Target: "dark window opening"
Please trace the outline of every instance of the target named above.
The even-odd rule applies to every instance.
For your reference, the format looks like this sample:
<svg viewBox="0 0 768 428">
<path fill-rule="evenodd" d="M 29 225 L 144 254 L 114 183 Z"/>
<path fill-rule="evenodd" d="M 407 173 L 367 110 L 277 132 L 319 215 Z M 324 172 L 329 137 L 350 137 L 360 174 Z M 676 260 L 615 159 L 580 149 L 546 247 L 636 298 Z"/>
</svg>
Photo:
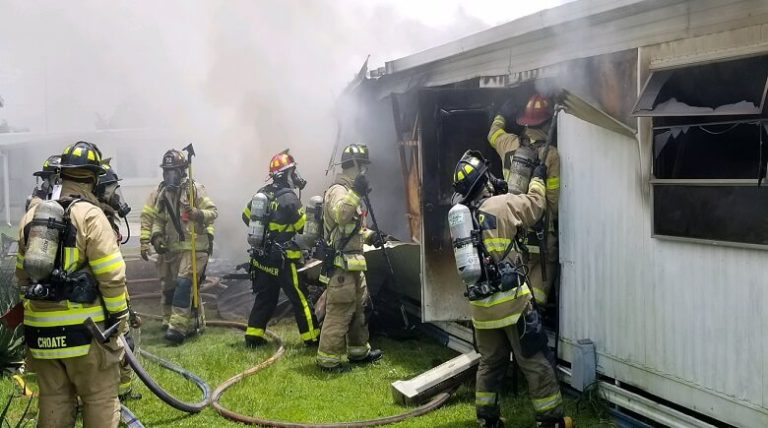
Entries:
<svg viewBox="0 0 768 428">
<path fill-rule="evenodd" d="M 635 106 L 636 116 L 653 116 L 653 235 L 723 243 L 768 246 L 768 183 L 764 183 L 768 158 L 768 115 L 765 110 L 766 83 L 768 79 L 768 56 L 748 58 L 653 72 Z"/>
<path fill-rule="evenodd" d="M 758 115 L 763 111 L 768 73 L 768 55 L 735 60 L 694 66 L 677 69 L 652 72 L 635 106 L 634 113 L 640 116 Z"/>
<path fill-rule="evenodd" d="M 658 179 L 757 179 L 761 174 L 761 165 L 765 165 L 768 154 L 764 143 L 768 138 L 761 123 L 728 123 L 716 125 L 680 127 L 655 129 L 653 145 L 654 155 L 654 176 Z"/>
<path fill-rule="evenodd" d="M 654 190 L 654 234 L 716 241 L 768 245 L 768 188 L 753 186 L 702 186 L 680 185 L 655 185 Z"/>
</svg>

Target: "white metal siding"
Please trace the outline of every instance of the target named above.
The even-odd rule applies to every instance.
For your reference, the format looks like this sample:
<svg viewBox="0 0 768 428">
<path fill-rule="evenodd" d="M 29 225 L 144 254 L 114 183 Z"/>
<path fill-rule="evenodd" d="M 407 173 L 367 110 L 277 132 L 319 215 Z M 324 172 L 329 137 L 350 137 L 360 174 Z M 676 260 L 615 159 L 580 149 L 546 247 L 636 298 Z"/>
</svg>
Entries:
<svg viewBox="0 0 768 428">
<path fill-rule="evenodd" d="M 613 3 L 602 0 L 581 0 L 506 24 L 451 43 L 387 63 L 387 72 L 405 81 L 416 76 L 423 78 L 427 86 L 437 86 L 457 82 L 475 77 L 501 75 L 537 69 L 570 60 L 652 45 L 761 24 L 768 23 L 768 0 L 706 0 L 686 1 L 674 0 L 618 1 Z"/>
<path fill-rule="evenodd" d="M 650 238 L 651 210 L 647 195 L 648 184 L 641 178 L 636 141 L 594 126 L 568 115 L 561 115 L 558 132 L 562 166 L 562 187 L 560 219 L 562 277 L 561 326 L 564 348 L 563 357 L 569 360 L 569 344 L 583 338 L 590 338 L 597 344 L 599 369 L 604 373 L 671 401 L 738 426 L 768 426 L 768 358 L 766 352 L 768 331 L 768 252 L 662 240 Z"/>
</svg>

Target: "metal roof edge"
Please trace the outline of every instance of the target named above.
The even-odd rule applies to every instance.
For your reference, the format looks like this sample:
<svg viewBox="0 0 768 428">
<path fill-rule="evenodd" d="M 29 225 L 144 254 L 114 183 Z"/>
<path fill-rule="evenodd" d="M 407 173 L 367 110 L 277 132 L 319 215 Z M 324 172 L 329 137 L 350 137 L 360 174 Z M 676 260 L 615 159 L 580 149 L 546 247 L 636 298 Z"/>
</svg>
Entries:
<svg viewBox="0 0 768 428">
<path fill-rule="evenodd" d="M 589 18 L 600 14 L 611 13 L 612 19 L 617 19 L 662 6 L 667 6 L 685 2 L 687 0 L 575 0 L 575 1 L 529 15 L 466 37 L 398 59 L 385 62 L 385 74 L 393 74 L 425 65 L 459 55 L 497 43 L 506 41 L 538 31 L 553 28 Z"/>
</svg>

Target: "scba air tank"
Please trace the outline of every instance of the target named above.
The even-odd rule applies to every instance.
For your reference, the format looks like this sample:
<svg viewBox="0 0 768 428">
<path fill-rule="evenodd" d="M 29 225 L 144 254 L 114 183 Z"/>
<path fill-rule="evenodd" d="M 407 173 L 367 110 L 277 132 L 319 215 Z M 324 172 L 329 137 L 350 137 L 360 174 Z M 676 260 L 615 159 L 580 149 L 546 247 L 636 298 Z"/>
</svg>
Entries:
<svg viewBox="0 0 768 428">
<path fill-rule="evenodd" d="M 39 283 L 49 278 L 55 267 L 57 252 L 61 236 L 60 229 L 57 225 L 63 225 L 64 209 L 57 201 L 47 200 L 37 205 L 27 237 L 25 257 L 23 263 L 24 270 L 33 283 Z"/>
<path fill-rule="evenodd" d="M 530 146 L 522 146 L 515 151 L 510 163 L 508 183 L 508 192 L 514 194 L 524 194 L 528 192 L 528 188 L 532 174 L 538 160 L 536 152 Z"/>
<path fill-rule="evenodd" d="M 474 225 L 470 209 L 466 206 L 462 204 L 457 204 L 450 209 L 448 216 L 450 232 L 454 249 L 454 254 L 459 275 L 466 286 L 471 286 L 475 284 L 480 280 L 482 273 L 482 269 L 477 244 L 473 238 Z"/>
<path fill-rule="evenodd" d="M 249 245 L 253 248 L 261 248 L 264 243 L 266 228 L 269 212 L 269 198 L 263 193 L 258 193 L 253 196 L 251 203 L 251 213 L 249 226 L 248 241 Z"/>
<path fill-rule="evenodd" d="M 304 233 L 306 241 L 314 241 L 319 238 L 319 237 L 322 232 L 322 222 L 323 200 L 322 196 L 314 196 L 310 198 L 308 203 L 305 207 L 307 220 L 305 225 L 303 235 Z"/>
</svg>

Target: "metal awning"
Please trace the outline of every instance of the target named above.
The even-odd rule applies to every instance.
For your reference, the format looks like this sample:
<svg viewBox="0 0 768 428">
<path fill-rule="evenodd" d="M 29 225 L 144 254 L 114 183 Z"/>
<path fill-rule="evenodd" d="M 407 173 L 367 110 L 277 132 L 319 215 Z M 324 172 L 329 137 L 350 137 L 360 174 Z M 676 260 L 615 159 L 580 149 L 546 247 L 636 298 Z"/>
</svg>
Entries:
<svg viewBox="0 0 768 428">
<path fill-rule="evenodd" d="M 563 89 L 561 95 L 561 101 L 565 107 L 566 112 L 580 119 L 611 131 L 627 136 L 634 139 L 637 131 L 580 97 L 567 90 Z"/>
</svg>

